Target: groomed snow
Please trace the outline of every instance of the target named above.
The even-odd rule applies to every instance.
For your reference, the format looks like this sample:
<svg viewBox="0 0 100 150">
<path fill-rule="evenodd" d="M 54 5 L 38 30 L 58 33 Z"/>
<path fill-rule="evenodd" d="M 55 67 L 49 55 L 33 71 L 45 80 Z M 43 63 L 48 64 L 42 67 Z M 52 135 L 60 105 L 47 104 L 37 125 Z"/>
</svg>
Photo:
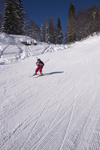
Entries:
<svg viewBox="0 0 100 150">
<path fill-rule="evenodd" d="M 8 35 L 1 32 L 0 37 L 0 150 L 100 150 L 100 36 L 90 37 L 86 40 L 69 45 L 56 45 L 41 43 L 38 42 L 38 46 L 26 46 L 20 43 L 27 40 L 30 42 L 34 40 L 29 37 Z M 44 76 L 36 78 L 30 76 L 34 73 L 36 66 L 36 57 L 41 58 L 44 62 L 47 61 L 43 69 Z"/>
</svg>

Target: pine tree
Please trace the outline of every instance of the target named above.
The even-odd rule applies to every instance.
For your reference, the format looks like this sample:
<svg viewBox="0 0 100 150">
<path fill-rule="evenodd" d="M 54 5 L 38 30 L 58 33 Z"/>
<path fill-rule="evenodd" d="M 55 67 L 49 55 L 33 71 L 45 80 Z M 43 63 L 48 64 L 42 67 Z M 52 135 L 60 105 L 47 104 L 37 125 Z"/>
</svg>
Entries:
<svg viewBox="0 0 100 150">
<path fill-rule="evenodd" d="M 36 40 L 40 41 L 40 28 L 35 22 L 31 21 L 30 28 L 30 36 Z"/>
<path fill-rule="evenodd" d="M 20 35 L 24 34 L 24 25 L 25 19 L 24 15 L 23 6 L 21 2 L 21 0 L 18 0 L 18 3 L 17 0 L 6 0 L 4 13 L 4 17 L 2 26 L 3 28 L 3 32 L 10 34 L 13 34 Z"/>
<path fill-rule="evenodd" d="M 17 12 L 19 19 L 19 31 L 18 29 L 19 35 L 21 35 L 25 34 L 25 14 L 22 2 L 20 1 L 22 0 L 18 0 L 17 8 Z"/>
<path fill-rule="evenodd" d="M 100 26 L 99 21 L 99 10 L 97 6 L 95 5 L 91 8 L 92 10 L 92 17 L 91 30 L 92 34 L 93 33 L 98 31 L 98 27 Z"/>
<path fill-rule="evenodd" d="M 50 39 L 49 41 L 50 38 L 49 33 L 49 26 L 47 22 L 45 32 L 45 42 L 48 43 L 49 43 Z"/>
<path fill-rule="evenodd" d="M 50 38 L 49 29 L 49 24 L 48 20 L 49 21 L 47 16 L 46 20 L 45 31 L 45 42 L 48 43 L 50 42 Z"/>
<path fill-rule="evenodd" d="M 55 26 L 54 28 L 55 18 L 53 17 L 51 18 L 49 18 L 49 34 L 50 40 L 49 38 L 50 43 L 53 43 L 54 45 L 55 41 L 54 33 L 55 31 Z"/>
<path fill-rule="evenodd" d="M 75 10 L 74 4 L 71 2 L 68 14 L 68 24 L 66 33 L 65 38 L 66 36 L 65 41 L 65 43 L 71 43 L 76 41 L 77 27 L 77 20 Z"/>
<path fill-rule="evenodd" d="M 84 38 L 86 38 L 87 34 L 88 34 L 87 29 L 87 15 L 86 8 L 82 7 L 80 8 L 78 8 L 77 19 L 78 17 L 77 21 L 78 19 L 77 24 L 77 39 L 80 40 Z"/>
<path fill-rule="evenodd" d="M 30 36 L 31 29 L 30 26 L 30 21 L 29 17 L 25 14 L 25 35 Z"/>
<path fill-rule="evenodd" d="M 2 13 L 0 13 L 0 33 L 2 30 L 2 20 L 3 18 Z"/>
<path fill-rule="evenodd" d="M 57 44 L 57 27 L 55 27 L 54 36 L 54 44 Z"/>
<path fill-rule="evenodd" d="M 2 26 L 3 16 L 4 12 L 5 0 L 1 0 L 0 3 L 0 32 L 2 32 Z"/>
<path fill-rule="evenodd" d="M 57 38 L 56 36 L 56 42 L 57 44 L 61 44 L 62 42 L 63 36 L 62 31 L 61 22 L 59 18 L 58 17 L 57 29 L 56 34 Z"/>
<path fill-rule="evenodd" d="M 16 30 L 18 26 L 19 25 L 15 23 L 17 22 L 18 24 L 18 17 L 15 10 L 16 10 L 16 1 L 12 0 L 6 0 L 4 13 L 3 26 L 3 32 L 10 34 L 16 34 L 17 30 Z"/>
<path fill-rule="evenodd" d="M 0 33 L 2 30 L 2 24 L 3 16 L 2 12 L 0 12 Z"/>
<path fill-rule="evenodd" d="M 43 42 L 44 38 L 44 33 L 43 24 L 41 24 L 40 31 L 41 32 L 40 37 L 40 41 Z"/>
</svg>

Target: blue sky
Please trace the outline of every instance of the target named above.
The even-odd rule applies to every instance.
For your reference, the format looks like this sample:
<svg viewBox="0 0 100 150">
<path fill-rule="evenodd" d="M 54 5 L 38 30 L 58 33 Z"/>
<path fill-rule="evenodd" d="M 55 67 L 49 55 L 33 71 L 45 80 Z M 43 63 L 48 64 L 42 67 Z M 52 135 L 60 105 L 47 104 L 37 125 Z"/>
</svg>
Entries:
<svg viewBox="0 0 100 150">
<path fill-rule="evenodd" d="M 44 22 L 47 16 L 51 18 L 54 17 L 55 19 L 55 24 L 57 24 L 57 19 L 60 18 L 61 22 L 62 30 L 64 37 L 65 35 L 67 25 L 68 13 L 69 7 L 71 2 L 73 2 L 73 3 L 75 7 L 76 13 L 78 8 L 83 6 L 87 7 L 100 4 L 100 0 L 22 0 L 23 6 L 24 6 L 24 10 L 27 16 L 37 24 L 39 25 L 44 24 Z M 0 8 L 1 10 L 1 6 Z M 1 3 L 1 0 L 0 1 Z"/>
<path fill-rule="evenodd" d="M 66 23 L 68 18 L 68 12 L 71 1 L 71 0 L 22 0 L 22 2 L 24 6 L 24 10 L 29 18 L 31 19 L 39 25 L 43 24 L 47 16 L 49 17 L 53 17 L 55 18 L 55 22 L 57 25 L 57 20 L 59 17 L 61 21 L 62 31 L 65 36 L 66 27 L 67 27 Z M 73 4 L 75 5 L 75 9 L 77 12 L 78 7 L 86 6 L 87 7 L 91 6 L 95 4 L 96 5 L 100 4 L 100 0 L 72 0 Z"/>
</svg>

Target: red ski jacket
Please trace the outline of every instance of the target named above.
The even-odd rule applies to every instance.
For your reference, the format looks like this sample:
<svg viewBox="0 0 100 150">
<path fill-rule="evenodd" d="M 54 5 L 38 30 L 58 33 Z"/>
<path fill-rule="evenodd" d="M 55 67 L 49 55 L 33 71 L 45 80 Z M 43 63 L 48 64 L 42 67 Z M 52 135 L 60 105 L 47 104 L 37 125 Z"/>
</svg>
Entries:
<svg viewBox="0 0 100 150">
<path fill-rule="evenodd" d="M 45 65 L 44 64 L 41 60 L 41 62 L 36 62 L 36 65 L 40 68 L 41 68 Z"/>
</svg>

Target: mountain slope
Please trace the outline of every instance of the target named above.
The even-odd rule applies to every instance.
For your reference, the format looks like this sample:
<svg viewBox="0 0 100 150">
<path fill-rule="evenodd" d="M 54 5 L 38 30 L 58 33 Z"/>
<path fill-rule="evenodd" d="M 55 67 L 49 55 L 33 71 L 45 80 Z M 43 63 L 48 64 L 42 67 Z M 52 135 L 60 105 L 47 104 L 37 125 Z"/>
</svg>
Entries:
<svg viewBox="0 0 100 150">
<path fill-rule="evenodd" d="M 22 61 L 22 60 L 15 63 L 12 63 L 0 66 L 0 129 L 0 150 L 66 150 L 99 150 L 100 148 L 100 94 L 100 71 L 99 67 L 100 61 L 100 36 L 95 36 L 88 39 L 84 41 L 75 43 L 70 46 L 64 45 L 60 46 L 48 45 L 48 51 L 44 45 L 38 46 L 44 48 L 45 52 L 41 55 L 38 56 L 44 61 L 49 60 L 45 65 L 43 69 L 44 76 L 38 78 L 28 77 L 34 73 L 36 66 L 35 67 L 36 57 L 30 57 Z M 39 55 L 41 53 L 39 49 L 35 47 Z M 32 52 L 32 48 L 30 51 Z"/>
</svg>

